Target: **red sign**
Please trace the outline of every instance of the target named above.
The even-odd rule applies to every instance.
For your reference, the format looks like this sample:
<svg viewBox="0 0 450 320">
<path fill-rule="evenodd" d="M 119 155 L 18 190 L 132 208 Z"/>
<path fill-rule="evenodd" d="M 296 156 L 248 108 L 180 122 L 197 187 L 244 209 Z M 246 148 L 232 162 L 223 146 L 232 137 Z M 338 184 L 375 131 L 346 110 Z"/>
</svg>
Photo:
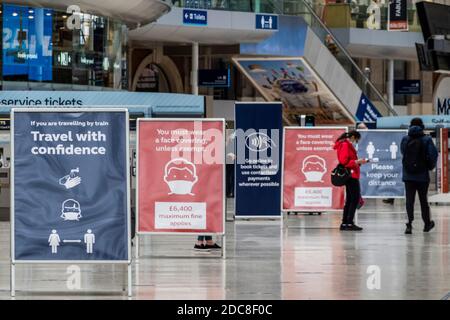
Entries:
<svg viewBox="0 0 450 320">
<path fill-rule="evenodd" d="M 225 163 L 224 154 L 224 122 L 220 120 L 168 120 L 138 119 L 137 176 L 137 199 L 138 225 L 137 229 L 139 233 L 181 233 L 224 234 L 224 206 L 225 202 L 224 177 L 224 167 Z"/>
<path fill-rule="evenodd" d="M 448 128 L 442 128 L 441 131 L 440 144 L 441 148 L 440 152 L 441 162 L 440 175 L 441 181 L 440 182 L 441 189 L 441 193 L 449 193 L 448 168 L 449 163 L 448 158 Z"/>
<path fill-rule="evenodd" d="M 283 211 L 325 211 L 342 209 L 344 205 L 344 188 L 336 187 L 331 184 L 331 171 L 338 165 L 337 152 L 333 149 L 335 142 L 339 136 L 346 132 L 346 128 L 329 128 L 321 127 L 311 128 L 290 127 L 285 128 L 284 139 L 283 170 Z"/>
</svg>

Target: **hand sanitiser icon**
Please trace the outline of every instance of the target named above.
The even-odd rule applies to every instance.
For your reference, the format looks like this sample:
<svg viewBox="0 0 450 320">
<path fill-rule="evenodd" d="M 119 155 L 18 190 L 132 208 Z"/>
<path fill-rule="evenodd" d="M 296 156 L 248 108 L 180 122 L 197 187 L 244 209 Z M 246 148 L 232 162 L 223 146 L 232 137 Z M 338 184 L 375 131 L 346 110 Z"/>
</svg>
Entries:
<svg viewBox="0 0 450 320">
<path fill-rule="evenodd" d="M 80 178 L 77 174 L 80 172 L 79 168 L 75 168 L 77 169 L 72 169 L 70 172 L 70 174 L 63 177 L 59 180 L 59 184 L 65 186 L 66 189 L 70 189 L 75 187 L 81 183 L 81 176 Z"/>
</svg>

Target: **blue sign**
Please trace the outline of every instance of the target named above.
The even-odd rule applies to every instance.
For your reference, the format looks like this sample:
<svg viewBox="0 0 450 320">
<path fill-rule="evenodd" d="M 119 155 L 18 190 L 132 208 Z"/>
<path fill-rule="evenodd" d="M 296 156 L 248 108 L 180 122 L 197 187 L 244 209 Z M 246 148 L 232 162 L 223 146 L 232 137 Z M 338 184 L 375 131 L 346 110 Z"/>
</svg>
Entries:
<svg viewBox="0 0 450 320">
<path fill-rule="evenodd" d="M 198 85 L 208 87 L 230 87 L 231 78 L 230 75 L 230 69 L 206 70 L 198 70 Z"/>
<path fill-rule="evenodd" d="M 256 14 L 256 29 L 267 30 L 278 30 L 278 16 L 276 15 Z"/>
<path fill-rule="evenodd" d="M 236 133 L 235 196 L 235 216 L 245 216 L 249 217 L 260 216 L 281 216 L 281 174 L 282 128 L 282 103 L 236 103 L 235 109 Z"/>
<path fill-rule="evenodd" d="M 52 81 L 52 64 L 53 60 L 52 55 L 53 50 L 52 45 L 53 11 L 49 9 L 9 5 L 5 4 L 3 7 L 3 46 L 2 50 L 3 60 L 3 77 L 20 76 L 25 77 L 25 80 L 44 81 Z"/>
<path fill-rule="evenodd" d="M 382 117 L 381 113 L 378 110 L 372 103 L 365 95 L 366 94 L 362 93 L 357 111 L 356 116 L 357 119 L 364 122 L 375 122 L 380 117 Z"/>
<path fill-rule="evenodd" d="M 130 260 L 129 215 L 129 200 L 127 140 L 127 111 L 118 110 L 113 112 L 104 111 L 68 110 L 67 112 L 17 111 L 13 112 L 13 153 L 14 167 L 13 186 L 13 247 L 13 261 L 87 261 L 100 262 L 104 261 L 125 262 Z"/>
<path fill-rule="evenodd" d="M 414 118 L 420 117 L 424 123 L 425 129 L 431 130 L 435 130 L 437 126 L 441 126 L 445 128 L 450 128 L 450 115 L 414 115 L 410 116 L 406 116 L 384 117 L 377 119 L 377 128 L 382 129 L 409 128 L 411 120 Z"/>
<path fill-rule="evenodd" d="M 402 157 L 400 149 L 402 138 L 408 134 L 406 130 L 369 130 L 365 131 L 360 131 L 361 137 L 357 147 L 359 157 L 369 159 L 369 163 L 365 165 L 361 166 L 361 178 L 360 180 L 362 196 L 369 198 L 403 198 L 405 194 L 404 184 L 402 180 Z"/>
<path fill-rule="evenodd" d="M 190 25 L 194 25 L 207 26 L 208 22 L 207 16 L 208 17 L 207 11 L 203 10 L 198 10 L 184 9 L 183 12 L 183 24 Z"/>
<path fill-rule="evenodd" d="M 394 83 L 394 94 L 403 95 L 421 95 L 421 80 L 395 80 Z"/>
<path fill-rule="evenodd" d="M 136 92 L 122 92 L 70 91 L 1 91 L 0 98 L 0 113 L 10 113 L 11 108 L 18 108 L 41 107 L 51 108 L 58 107 L 82 107 L 103 106 L 123 108 L 125 107 L 134 112 L 144 113 L 146 117 L 163 114 L 168 115 L 172 114 L 189 116 L 194 117 L 203 116 L 205 111 L 204 108 L 205 104 L 203 96 L 198 96 L 183 94 Z"/>
</svg>

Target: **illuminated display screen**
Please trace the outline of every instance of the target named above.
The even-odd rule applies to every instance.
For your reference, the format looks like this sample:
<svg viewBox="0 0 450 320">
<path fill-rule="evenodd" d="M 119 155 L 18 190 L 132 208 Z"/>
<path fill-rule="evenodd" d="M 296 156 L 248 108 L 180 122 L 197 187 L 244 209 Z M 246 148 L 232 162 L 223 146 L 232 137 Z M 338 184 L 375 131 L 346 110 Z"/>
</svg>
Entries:
<svg viewBox="0 0 450 320">
<path fill-rule="evenodd" d="M 53 12 L 49 9 L 9 5 L 3 5 L 3 76 L 24 76 L 23 80 L 40 81 L 52 81 L 52 28 Z"/>
</svg>

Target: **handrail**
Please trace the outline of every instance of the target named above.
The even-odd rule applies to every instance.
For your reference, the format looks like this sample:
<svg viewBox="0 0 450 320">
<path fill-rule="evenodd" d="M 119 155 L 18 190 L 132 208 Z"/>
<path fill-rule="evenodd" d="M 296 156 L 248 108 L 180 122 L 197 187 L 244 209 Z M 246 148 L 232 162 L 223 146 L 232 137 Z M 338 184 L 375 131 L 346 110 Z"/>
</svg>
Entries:
<svg viewBox="0 0 450 320">
<path fill-rule="evenodd" d="M 326 25 L 315 12 L 307 0 L 301 0 L 305 5 L 309 12 L 325 31 L 329 34 L 333 41 L 344 55 L 349 60 L 352 65 L 363 78 L 366 84 L 373 90 L 380 100 L 387 108 L 393 115 L 398 115 L 394 108 L 390 105 L 379 91 L 371 82 L 369 78 L 366 75 L 355 62 L 345 48 Z"/>
</svg>

